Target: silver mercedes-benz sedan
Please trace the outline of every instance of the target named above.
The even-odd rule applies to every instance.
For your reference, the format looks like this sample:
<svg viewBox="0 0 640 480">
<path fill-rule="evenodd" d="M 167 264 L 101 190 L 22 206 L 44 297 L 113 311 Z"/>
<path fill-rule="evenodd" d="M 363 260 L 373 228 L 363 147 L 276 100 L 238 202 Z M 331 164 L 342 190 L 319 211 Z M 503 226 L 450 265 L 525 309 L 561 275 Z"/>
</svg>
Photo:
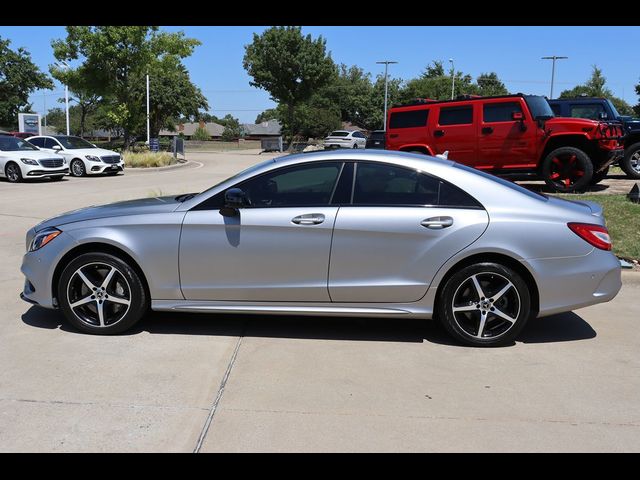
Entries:
<svg viewBox="0 0 640 480">
<path fill-rule="evenodd" d="M 345 150 L 284 156 L 260 163 L 198 194 L 142 199 L 80 209 L 42 222 L 27 232 L 22 271 L 26 278 L 22 299 L 47 308 L 60 308 L 70 323 L 82 331 L 97 334 L 115 334 L 131 328 L 149 310 L 214 313 L 219 312 L 347 316 L 436 318 L 459 342 L 480 347 L 512 343 L 529 319 L 564 312 L 613 299 L 621 287 L 620 264 L 611 251 L 611 243 L 600 206 L 594 202 L 561 200 L 532 192 L 517 185 L 451 161 L 402 152 Z"/>
</svg>

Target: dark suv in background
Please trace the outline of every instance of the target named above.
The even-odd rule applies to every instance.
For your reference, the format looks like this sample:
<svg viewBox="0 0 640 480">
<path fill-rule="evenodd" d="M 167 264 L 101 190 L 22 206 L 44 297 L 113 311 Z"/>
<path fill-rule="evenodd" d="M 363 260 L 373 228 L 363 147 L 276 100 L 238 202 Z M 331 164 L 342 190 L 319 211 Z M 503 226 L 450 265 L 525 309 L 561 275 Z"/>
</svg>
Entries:
<svg viewBox="0 0 640 480">
<path fill-rule="evenodd" d="M 619 122 L 623 125 L 625 133 L 624 144 L 624 156 L 618 163 L 629 178 L 640 179 L 640 119 L 627 116 L 620 115 L 611 101 L 605 98 L 587 97 L 577 97 L 548 100 L 556 116 L 580 118 L 585 118 L 602 121 Z"/>
</svg>

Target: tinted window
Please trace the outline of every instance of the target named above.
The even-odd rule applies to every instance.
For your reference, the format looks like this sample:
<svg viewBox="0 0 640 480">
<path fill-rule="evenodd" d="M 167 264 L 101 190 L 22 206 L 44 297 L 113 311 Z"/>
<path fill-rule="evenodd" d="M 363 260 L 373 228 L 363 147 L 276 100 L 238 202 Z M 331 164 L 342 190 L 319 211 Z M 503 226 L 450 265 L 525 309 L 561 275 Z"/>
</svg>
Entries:
<svg viewBox="0 0 640 480">
<path fill-rule="evenodd" d="M 512 114 L 515 112 L 522 113 L 521 105 L 517 102 L 504 102 L 500 103 L 485 104 L 483 107 L 483 118 L 484 122 L 502 122 L 513 121 Z"/>
<path fill-rule="evenodd" d="M 45 138 L 44 141 L 45 148 L 47 148 L 51 149 L 55 146 L 61 146 L 53 139 L 49 138 Z"/>
<path fill-rule="evenodd" d="M 349 132 L 343 131 L 334 131 L 328 136 L 335 137 L 344 137 L 348 136 Z"/>
<path fill-rule="evenodd" d="M 324 162 L 286 168 L 277 170 L 239 184 L 238 187 L 244 190 L 253 207 L 303 206 L 313 206 L 328 205 L 342 165 L 342 162 Z"/>
<path fill-rule="evenodd" d="M 439 180 L 410 169 L 385 164 L 359 163 L 356 170 L 353 198 L 353 204 L 360 205 L 436 205 L 438 200 Z"/>
<path fill-rule="evenodd" d="M 0 151 L 30 151 L 37 150 L 35 146 L 23 139 L 12 136 L 6 136 L 2 135 L 0 138 Z"/>
<path fill-rule="evenodd" d="M 38 147 L 44 147 L 44 139 L 42 138 L 34 138 L 28 141 L 30 142 L 30 143 Z"/>
<path fill-rule="evenodd" d="M 553 112 L 556 116 L 561 116 L 562 111 L 561 110 L 561 105 L 557 104 L 552 104 L 550 105 Z"/>
<path fill-rule="evenodd" d="M 480 203 L 468 194 L 458 187 L 449 183 L 444 181 L 440 181 L 440 186 L 438 202 L 439 207 L 440 206 L 478 208 L 483 208 Z"/>
<path fill-rule="evenodd" d="M 472 106 L 465 106 L 463 107 L 449 107 L 441 108 L 439 118 L 439 125 L 472 124 L 473 112 Z"/>
<path fill-rule="evenodd" d="M 570 106 L 570 117 L 598 120 L 600 119 L 600 114 L 606 112 L 602 104 L 574 104 Z"/>
<path fill-rule="evenodd" d="M 400 128 L 408 128 L 426 126 L 429 110 L 425 109 L 420 110 L 416 110 L 400 112 L 395 112 L 391 114 L 389 125 L 389 128 L 393 129 Z"/>
<path fill-rule="evenodd" d="M 354 137 L 361 138 L 365 138 L 365 137 L 362 133 L 358 132 L 354 132 L 353 135 Z"/>
<path fill-rule="evenodd" d="M 541 96 L 532 96 L 526 95 L 524 98 L 529 108 L 534 119 L 554 118 L 554 114 L 546 98 Z"/>
</svg>

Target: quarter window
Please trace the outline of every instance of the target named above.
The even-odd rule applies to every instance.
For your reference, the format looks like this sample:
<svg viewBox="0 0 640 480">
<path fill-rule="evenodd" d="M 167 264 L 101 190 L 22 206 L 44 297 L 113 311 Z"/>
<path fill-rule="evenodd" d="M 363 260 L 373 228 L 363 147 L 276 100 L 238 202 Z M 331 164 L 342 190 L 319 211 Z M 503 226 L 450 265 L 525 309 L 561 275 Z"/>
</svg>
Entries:
<svg viewBox="0 0 640 480">
<path fill-rule="evenodd" d="M 391 113 L 389 127 L 391 129 L 420 127 L 425 126 L 427 122 L 429 110 L 427 109 L 422 109 L 418 110 L 415 110 Z"/>
<path fill-rule="evenodd" d="M 512 113 L 523 113 L 519 102 L 503 102 L 501 103 L 484 104 L 483 109 L 483 119 L 485 123 L 498 122 L 504 122 L 513 121 Z"/>
<path fill-rule="evenodd" d="M 440 109 L 440 113 L 438 121 L 439 125 L 452 125 L 471 124 L 473 120 L 473 106 L 460 106 L 458 107 L 445 107 Z"/>
<path fill-rule="evenodd" d="M 287 168 L 277 170 L 246 181 L 238 185 L 246 194 L 253 207 L 319 206 L 328 205 L 343 162 L 323 162 Z"/>
</svg>

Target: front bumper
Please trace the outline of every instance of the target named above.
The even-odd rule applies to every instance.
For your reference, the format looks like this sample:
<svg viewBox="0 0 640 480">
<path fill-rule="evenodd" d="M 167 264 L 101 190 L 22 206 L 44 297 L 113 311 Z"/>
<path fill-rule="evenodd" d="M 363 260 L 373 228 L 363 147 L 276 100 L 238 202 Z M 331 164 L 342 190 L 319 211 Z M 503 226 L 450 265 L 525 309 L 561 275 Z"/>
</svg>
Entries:
<svg viewBox="0 0 640 480">
<path fill-rule="evenodd" d="M 620 261 L 610 252 L 594 248 L 590 253 L 584 256 L 559 258 L 531 259 L 524 261 L 529 270 L 534 272 L 538 286 L 540 303 L 538 316 L 545 316 L 569 311 L 612 300 L 617 294 L 622 286 Z"/>
<path fill-rule="evenodd" d="M 112 164 L 92 162 L 90 167 L 87 169 L 87 173 L 92 174 L 96 174 L 125 171 L 124 170 L 125 167 L 124 162 L 122 162 Z"/>
<path fill-rule="evenodd" d="M 26 171 L 25 178 L 42 178 L 56 176 L 63 176 L 69 173 L 69 167 L 54 169 L 46 169 L 38 168 Z"/>
</svg>

